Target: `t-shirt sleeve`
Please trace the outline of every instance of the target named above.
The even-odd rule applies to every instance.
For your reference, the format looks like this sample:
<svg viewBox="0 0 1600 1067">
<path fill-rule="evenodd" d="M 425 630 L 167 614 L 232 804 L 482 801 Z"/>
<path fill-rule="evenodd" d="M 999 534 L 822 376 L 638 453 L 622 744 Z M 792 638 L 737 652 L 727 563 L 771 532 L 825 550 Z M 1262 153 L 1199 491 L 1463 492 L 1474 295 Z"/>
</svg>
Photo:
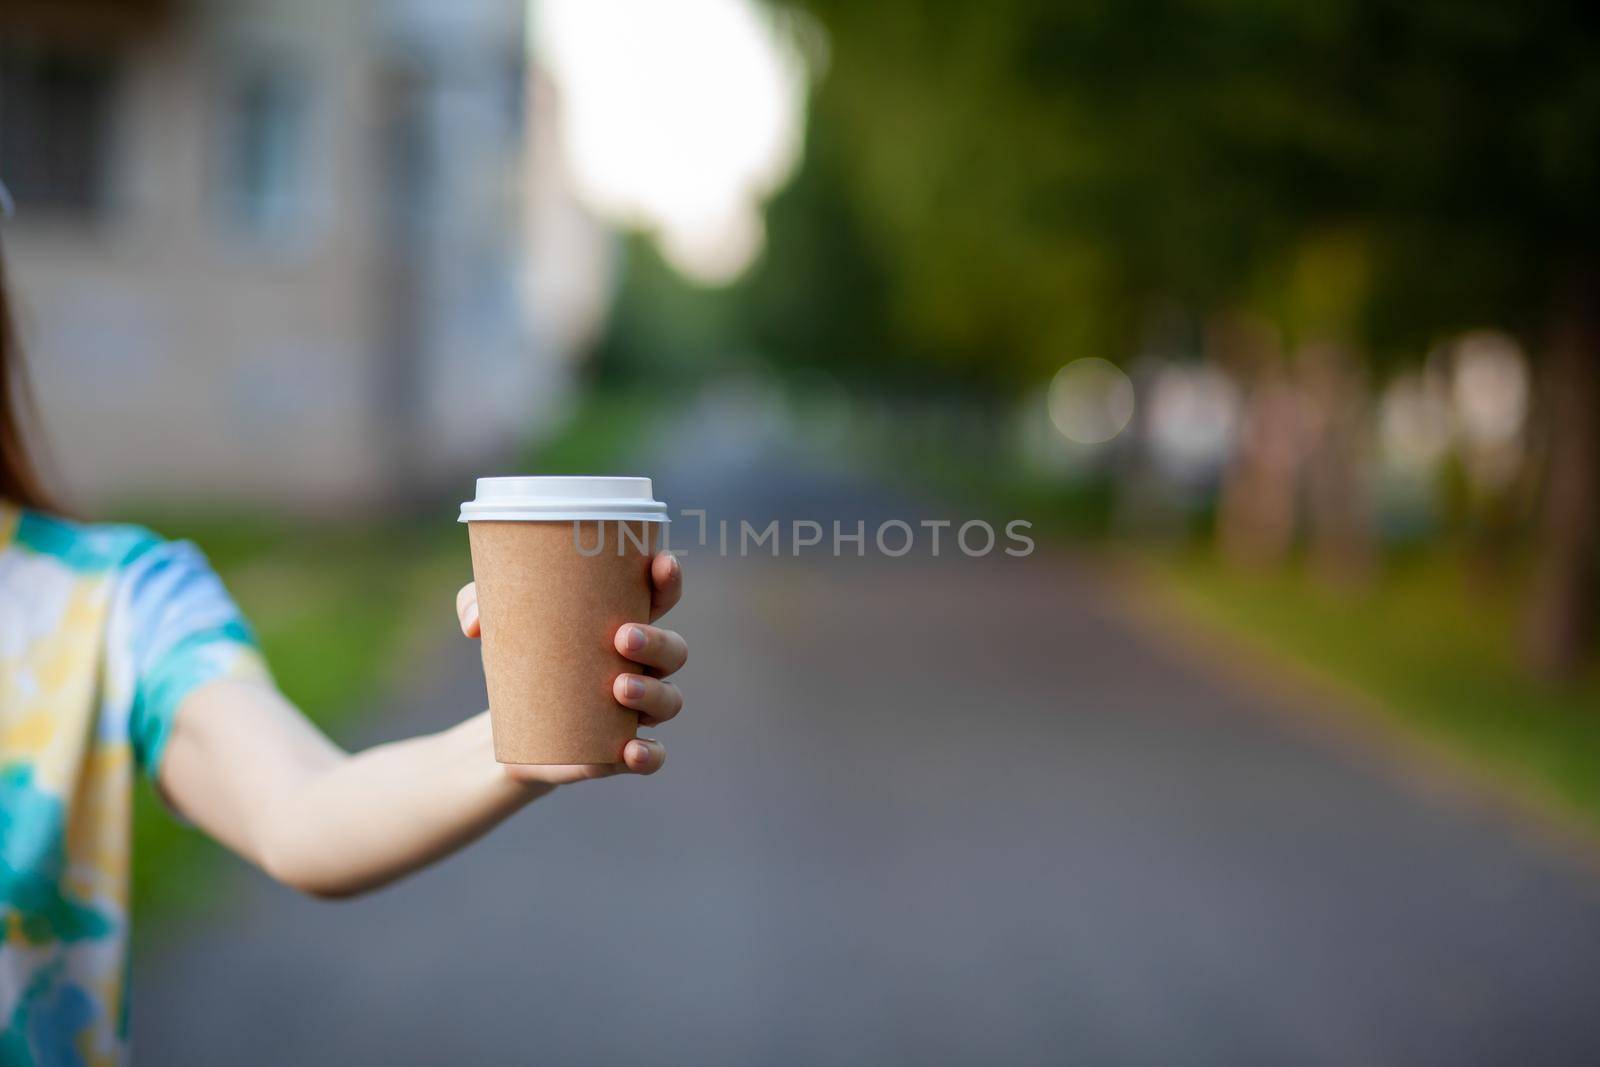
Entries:
<svg viewBox="0 0 1600 1067">
<path fill-rule="evenodd" d="M 118 623 L 113 654 L 122 656 L 131 693 L 127 727 L 136 760 L 147 775 L 155 777 L 177 710 L 187 695 L 207 682 L 227 678 L 267 679 L 267 673 L 253 633 L 202 553 L 192 543 L 153 540 L 125 564 L 119 590 Z"/>
</svg>

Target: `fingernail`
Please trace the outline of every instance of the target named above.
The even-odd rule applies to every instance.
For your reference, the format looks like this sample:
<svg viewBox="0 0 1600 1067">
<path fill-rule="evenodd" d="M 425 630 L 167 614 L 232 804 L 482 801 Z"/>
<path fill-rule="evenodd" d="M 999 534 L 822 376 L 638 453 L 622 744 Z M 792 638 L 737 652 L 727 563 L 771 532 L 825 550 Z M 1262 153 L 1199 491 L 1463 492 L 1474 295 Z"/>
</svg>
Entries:
<svg viewBox="0 0 1600 1067">
<path fill-rule="evenodd" d="M 681 564 L 676 556 L 670 556 L 669 574 L 674 577 L 681 574 Z"/>
<path fill-rule="evenodd" d="M 628 676 L 625 680 L 624 687 L 624 694 L 630 699 L 636 699 L 644 696 L 646 687 L 644 681 L 640 678 L 632 676 Z"/>
<path fill-rule="evenodd" d="M 464 613 L 463 625 L 468 629 L 479 620 L 479 608 L 477 604 L 473 603 L 468 606 Z"/>
<path fill-rule="evenodd" d="M 643 649 L 646 643 L 646 635 L 642 628 L 633 625 L 628 630 L 625 636 L 625 644 L 630 651 L 637 651 Z"/>
</svg>

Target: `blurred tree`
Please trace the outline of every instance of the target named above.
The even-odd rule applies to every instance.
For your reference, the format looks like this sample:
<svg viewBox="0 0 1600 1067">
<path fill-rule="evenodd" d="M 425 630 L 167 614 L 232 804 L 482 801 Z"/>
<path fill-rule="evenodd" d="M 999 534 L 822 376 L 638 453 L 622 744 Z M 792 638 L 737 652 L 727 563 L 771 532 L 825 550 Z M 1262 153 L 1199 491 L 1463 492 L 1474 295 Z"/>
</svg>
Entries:
<svg viewBox="0 0 1600 1067">
<path fill-rule="evenodd" d="M 596 384 L 606 389 L 647 382 L 685 386 L 709 374 L 737 367 L 743 357 L 738 341 L 740 329 L 738 306 L 727 300 L 723 291 L 703 288 L 687 281 L 664 260 L 655 243 L 644 234 L 634 233 L 622 237 L 617 294 L 588 369 Z"/>
<path fill-rule="evenodd" d="M 1132 353 L 1144 306 L 1175 299 L 1217 325 L 1208 335 L 1243 347 L 1221 357 L 1252 371 L 1252 424 L 1286 427 L 1284 365 L 1293 363 L 1310 438 L 1270 434 L 1239 464 L 1243 485 L 1224 493 L 1223 522 L 1264 525 L 1239 543 L 1284 546 L 1285 513 L 1305 476 L 1314 547 L 1337 571 L 1361 566 L 1367 525 L 1359 478 L 1368 374 L 1420 356 L 1451 331 L 1493 323 L 1516 332 L 1543 366 L 1547 472 L 1529 645 L 1535 662 L 1555 674 L 1572 670 L 1585 648 L 1600 517 L 1595 256 L 1600 129 L 1597 9 L 1568 0 L 1329 0 L 1144 0 L 1115 4 L 1005 0 L 973 5 L 893 0 L 808 0 L 831 37 L 831 67 L 814 100 L 813 124 L 839 130 L 839 173 L 857 202 L 862 242 L 881 266 L 888 328 L 942 365 L 1005 387 L 1041 379 L 1071 357 Z"/>
<path fill-rule="evenodd" d="M 841 173 L 841 149 L 835 128 L 826 123 L 809 123 L 803 163 L 794 181 L 774 198 L 765 215 L 769 251 L 730 293 L 740 309 L 742 335 L 753 349 L 777 358 L 784 367 L 813 368 L 864 384 L 902 379 L 932 359 L 925 345 L 895 333 L 888 322 L 888 273 L 877 250 L 865 239 L 860 207 Z"/>
<path fill-rule="evenodd" d="M 1542 371 L 1538 427 L 1544 459 L 1542 505 L 1535 532 L 1535 573 L 1525 642 L 1532 665 L 1549 676 L 1571 676 L 1592 648 L 1597 554 L 1600 548 L 1600 306 L 1600 200 L 1600 8 L 1567 0 L 1514 4 L 1430 1 L 1388 5 L 1374 174 L 1381 179 L 1375 210 L 1387 237 L 1374 326 L 1381 340 L 1410 348 L 1450 330 L 1493 324 L 1515 331 Z"/>
</svg>

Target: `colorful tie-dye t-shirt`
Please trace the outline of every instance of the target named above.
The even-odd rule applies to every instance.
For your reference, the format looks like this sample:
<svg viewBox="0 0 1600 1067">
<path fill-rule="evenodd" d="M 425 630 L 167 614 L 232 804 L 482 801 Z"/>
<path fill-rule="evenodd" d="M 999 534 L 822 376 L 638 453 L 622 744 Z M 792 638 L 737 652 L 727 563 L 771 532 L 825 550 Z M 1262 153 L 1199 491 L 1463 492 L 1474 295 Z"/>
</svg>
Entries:
<svg viewBox="0 0 1600 1067">
<path fill-rule="evenodd" d="M 154 776 L 177 708 L 187 694 L 207 680 L 265 676 L 251 634 L 216 576 L 192 544 L 165 541 L 137 527 L 75 524 L 0 502 L 0 1065 L 118 1064 L 126 1059 L 130 837 L 134 768 Z"/>
</svg>

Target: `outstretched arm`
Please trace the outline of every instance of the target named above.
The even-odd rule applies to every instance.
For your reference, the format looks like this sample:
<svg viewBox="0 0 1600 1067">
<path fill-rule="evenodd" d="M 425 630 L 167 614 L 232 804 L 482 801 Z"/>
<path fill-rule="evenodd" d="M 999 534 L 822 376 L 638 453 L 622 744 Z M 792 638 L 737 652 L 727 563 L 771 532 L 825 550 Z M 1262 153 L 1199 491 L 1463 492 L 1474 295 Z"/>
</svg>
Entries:
<svg viewBox="0 0 1600 1067">
<path fill-rule="evenodd" d="M 192 692 L 180 706 L 160 765 L 159 786 L 171 804 L 208 833 L 282 882 L 317 896 L 341 897 L 376 888 L 439 859 L 483 834 L 515 811 L 560 784 L 625 772 L 649 774 L 661 767 L 665 753 L 658 741 L 639 739 L 626 745 L 623 765 L 505 766 L 494 761 L 487 711 L 444 731 L 347 754 L 322 734 L 271 686 L 260 682 L 215 681 Z M 614 637 L 619 652 L 653 672 L 619 676 L 613 690 L 619 702 L 639 710 L 646 726 L 672 718 L 682 705 L 676 688 L 660 678 L 682 667 L 687 651 L 678 634 L 649 625 L 627 624 Z M 653 562 L 653 620 L 670 608 L 681 595 L 681 571 L 676 560 L 664 553 Z M 458 617 L 467 636 L 478 636 L 475 592 L 469 585 L 458 599 Z"/>
</svg>

